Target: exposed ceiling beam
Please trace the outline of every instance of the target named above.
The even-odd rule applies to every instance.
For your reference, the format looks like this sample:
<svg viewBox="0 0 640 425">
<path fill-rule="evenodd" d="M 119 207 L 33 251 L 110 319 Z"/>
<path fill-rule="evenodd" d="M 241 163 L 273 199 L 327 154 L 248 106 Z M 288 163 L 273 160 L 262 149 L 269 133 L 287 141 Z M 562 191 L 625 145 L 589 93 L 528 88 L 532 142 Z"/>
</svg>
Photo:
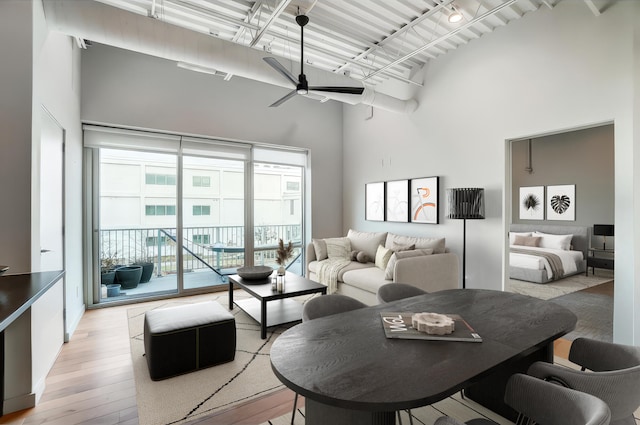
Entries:
<svg viewBox="0 0 640 425">
<path fill-rule="evenodd" d="M 597 6 L 594 1 L 595 0 L 584 0 L 585 3 L 592 13 L 596 16 L 600 16 L 602 12 L 602 8 Z"/>
<path fill-rule="evenodd" d="M 268 30 L 275 20 L 282 14 L 286 7 L 290 4 L 292 0 L 282 0 L 275 9 L 267 21 L 264 25 L 258 32 L 251 42 L 249 47 L 255 47 L 257 44 Z"/>
<path fill-rule="evenodd" d="M 459 32 L 493 15 L 506 7 L 508 7 L 519 0 L 508 0 L 508 1 L 488 11 L 476 18 L 455 29 L 433 41 L 423 46 L 387 65 L 366 76 L 364 80 L 369 79 L 379 74 L 396 65 L 409 59 L 419 53 L 438 44 L 443 41 L 446 40 Z"/>
</svg>

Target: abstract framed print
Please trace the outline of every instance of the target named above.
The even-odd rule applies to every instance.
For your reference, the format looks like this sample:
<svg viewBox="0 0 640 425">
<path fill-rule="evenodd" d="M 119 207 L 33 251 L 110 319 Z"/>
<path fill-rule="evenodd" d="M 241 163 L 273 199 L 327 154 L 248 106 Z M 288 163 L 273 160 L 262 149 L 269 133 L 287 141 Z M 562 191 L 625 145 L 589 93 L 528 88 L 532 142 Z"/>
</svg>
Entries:
<svg viewBox="0 0 640 425">
<path fill-rule="evenodd" d="M 575 221 L 575 185 L 557 185 L 553 186 L 547 186 L 547 191 L 546 212 L 547 220 L 554 220 Z"/>
<path fill-rule="evenodd" d="M 430 177 L 411 179 L 410 184 L 410 196 L 411 208 L 410 221 L 413 223 L 418 223 L 439 224 L 439 177 Z"/>
<path fill-rule="evenodd" d="M 390 181 L 386 182 L 386 194 L 385 198 L 386 208 L 386 221 L 401 222 L 409 222 L 409 215 L 408 184 L 408 180 L 404 180 Z"/>
<path fill-rule="evenodd" d="M 385 221 L 385 182 L 376 182 L 374 183 L 369 183 L 365 184 L 365 220 L 374 221 Z"/>
<path fill-rule="evenodd" d="M 544 198 L 544 186 L 535 186 L 531 187 L 520 187 L 519 192 L 519 219 L 524 220 L 544 220 L 544 213 L 545 209 Z"/>
</svg>

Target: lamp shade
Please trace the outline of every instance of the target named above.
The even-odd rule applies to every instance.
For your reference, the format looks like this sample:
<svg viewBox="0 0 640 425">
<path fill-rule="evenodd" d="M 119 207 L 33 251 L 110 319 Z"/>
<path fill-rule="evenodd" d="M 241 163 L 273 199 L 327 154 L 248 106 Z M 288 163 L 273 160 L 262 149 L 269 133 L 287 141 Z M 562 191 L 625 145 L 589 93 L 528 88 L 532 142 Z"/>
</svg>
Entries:
<svg viewBox="0 0 640 425">
<path fill-rule="evenodd" d="M 614 225 L 593 224 L 593 235 L 604 236 L 614 236 Z"/>
<path fill-rule="evenodd" d="M 447 189 L 448 208 L 447 213 L 447 217 L 451 219 L 485 219 L 484 193 L 484 189 L 480 188 L 455 188 L 453 189 Z"/>
</svg>

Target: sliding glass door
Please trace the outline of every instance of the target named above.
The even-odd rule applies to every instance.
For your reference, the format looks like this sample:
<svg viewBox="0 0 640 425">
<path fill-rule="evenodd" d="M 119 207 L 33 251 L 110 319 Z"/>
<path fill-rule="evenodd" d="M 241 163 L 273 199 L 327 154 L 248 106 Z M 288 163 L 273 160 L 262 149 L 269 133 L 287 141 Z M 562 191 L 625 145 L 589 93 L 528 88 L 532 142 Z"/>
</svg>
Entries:
<svg viewBox="0 0 640 425">
<path fill-rule="evenodd" d="M 183 262 L 184 289 L 191 289 L 212 286 L 227 283 L 226 277 L 245 264 L 244 247 L 245 228 L 244 223 L 244 162 L 240 161 L 207 157 L 183 156 L 182 204 Z"/>
<path fill-rule="evenodd" d="M 285 266 L 291 272 L 303 274 L 304 199 L 307 152 L 269 147 L 258 147 L 248 144 L 85 125 L 86 171 L 91 182 L 87 207 L 93 253 L 93 268 L 90 304 L 127 301 L 137 298 L 209 291 L 213 286 L 228 285 L 228 276 L 244 265 L 268 265 L 275 268 L 275 252 L 280 240 L 294 245 L 294 253 Z"/>
</svg>

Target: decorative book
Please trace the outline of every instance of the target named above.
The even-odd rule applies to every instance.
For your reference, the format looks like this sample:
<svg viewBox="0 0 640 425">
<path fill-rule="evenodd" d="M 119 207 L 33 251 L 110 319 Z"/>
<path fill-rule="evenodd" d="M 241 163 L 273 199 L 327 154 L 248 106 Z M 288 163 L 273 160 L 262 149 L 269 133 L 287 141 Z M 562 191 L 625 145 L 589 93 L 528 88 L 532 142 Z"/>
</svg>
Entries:
<svg viewBox="0 0 640 425">
<path fill-rule="evenodd" d="M 386 338 L 405 339 L 436 340 L 441 340 L 467 342 L 482 342 L 482 338 L 460 315 L 454 314 L 445 314 L 454 321 L 453 332 L 441 335 L 435 334 L 431 334 L 417 330 L 412 325 L 412 318 L 415 313 L 411 312 L 381 312 L 380 314 Z"/>
</svg>

